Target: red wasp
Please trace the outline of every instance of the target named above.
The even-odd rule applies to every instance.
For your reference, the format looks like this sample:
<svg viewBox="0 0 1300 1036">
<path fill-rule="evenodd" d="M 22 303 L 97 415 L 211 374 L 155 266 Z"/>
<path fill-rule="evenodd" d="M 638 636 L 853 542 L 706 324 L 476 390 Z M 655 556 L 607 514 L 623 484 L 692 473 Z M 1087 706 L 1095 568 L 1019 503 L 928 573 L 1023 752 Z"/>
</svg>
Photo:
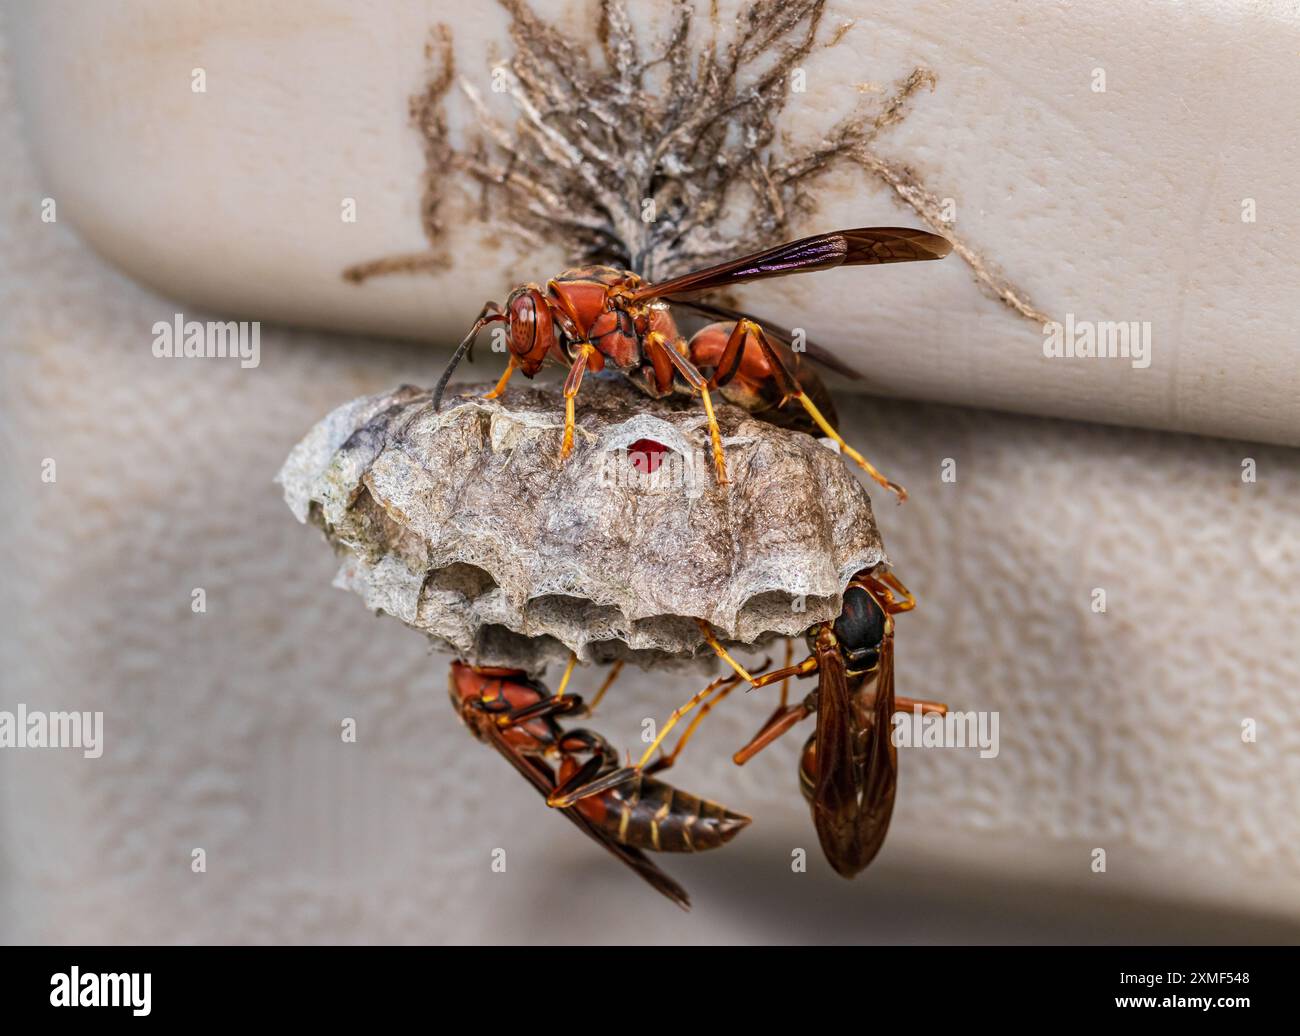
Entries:
<svg viewBox="0 0 1300 1036">
<path fill-rule="evenodd" d="M 686 734 L 742 680 L 758 688 L 781 680 L 783 685 L 781 703 L 756 736 L 732 758 L 739 766 L 814 712 L 818 722 L 800 757 L 800 786 L 811 805 L 814 823 L 824 852 L 832 867 L 845 878 L 854 876 L 871 862 L 883 843 L 891 818 L 897 781 L 897 755 L 892 739 L 892 716 L 898 711 L 946 712 L 945 705 L 894 696 L 893 616 L 916 606 L 913 596 L 891 573 L 858 572 L 844 591 L 841 614 L 832 622 L 815 625 L 805 634 L 812 654 L 802 662 L 755 677 L 748 673 L 719 643 L 706 622 L 700 624 L 706 639 L 737 675 L 711 685 L 672 714 L 659 739 L 686 712 L 702 702 L 705 707 Z M 612 769 L 584 784 L 577 784 L 560 797 L 561 803 L 581 803 L 585 796 L 603 794 L 639 777 L 658 741 L 636 766 Z M 787 679 L 818 675 L 818 688 L 797 705 L 786 704 Z"/>
<path fill-rule="evenodd" d="M 591 713 L 580 697 L 560 691 L 554 695 L 518 669 L 473 666 L 457 661 L 451 666 L 450 699 L 472 734 L 494 747 L 553 805 L 571 789 L 591 783 L 618 768 L 618 754 L 602 736 L 588 730 L 562 730 L 557 721 L 560 716 Z M 633 779 L 560 810 L 581 830 L 629 866 L 657 890 L 686 909 L 690 902 L 685 890 L 650 861 L 643 851 L 692 852 L 721 847 L 751 822 L 749 817 L 679 790 L 648 775 L 670 767 L 686 741 L 685 735 L 674 750 Z M 591 705 L 596 706 L 617 673 L 618 663 Z M 547 762 L 548 758 L 558 758 L 558 772 Z M 710 685 L 739 682 L 737 676 Z"/>
<path fill-rule="evenodd" d="M 858 228 L 804 238 L 648 286 L 636 273 L 600 265 L 568 270 L 541 287 L 531 283 L 511 291 L 504 307 L 489 301 L 457 348 L 434 391 L 434 405 L 437 410 L 450 375 L 486 324 L 506 323 L 510 356 L 506 370 L 487 398 L 499 397 L 516 368 L 531 379 L 548 359 L 569 367 L 564 389 L 566 412 L 561 457 L 572 451 L 575 422 L 574 402 L 586 371 L 615 367 L 655 399 L 675 392 L 677 377 L 702 397 L 719 481 L 728 481 L 721 438 L 712 403 L 711 390 L 767 421 L 827 435 L 878 483 L 904 499 L 906 491 L 886 478 L 838 435 L 834 409 L 819 377 L 802 356 L 802 350 L 833 369 L 857 376 L 815 345 L 793 350 L 791 334 L 733 311 L 685 297 L 764 278 L 835 268 L 943 258 L 952 248 L 945 238 L 925 231 L 903 228 Z M 724 320 L 704 327 L 688 341 L 678 332 L 669 304 L 684 306 Z M 807 413 L 798 418 L 777 411 L 789 400 L 797 400 Z"/>
</svg>

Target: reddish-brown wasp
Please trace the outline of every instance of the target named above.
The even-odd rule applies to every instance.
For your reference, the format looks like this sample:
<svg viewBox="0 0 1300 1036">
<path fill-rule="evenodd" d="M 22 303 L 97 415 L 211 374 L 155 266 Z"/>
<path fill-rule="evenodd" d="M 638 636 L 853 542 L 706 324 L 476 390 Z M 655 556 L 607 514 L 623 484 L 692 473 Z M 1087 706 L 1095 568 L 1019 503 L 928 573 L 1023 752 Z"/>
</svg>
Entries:
<svg viewBox="0 0 1300 1036">
<path fill-rule="evenodd" d="M 809 801 L 819 841 L 829 862 L 839 874 L 851 878 L 867 866 L 878 853 L 890 825 L 897 783 L 897 755 L 893 738 L 893 716 L 897 711 L 947 712 L 942 704 L 894 696 L 894 615 L 913 609 L 916 600 L 892 573 L 859 572 L 846 587 L 841 613 L 835 621 L 814 626 L 806 635 L 811 653 L 803 662 L 755 678 L 751 685 L 759 687 L 794 676 L 818 675 L 818 687 L 799 704 L 786 705 L 784 691 L 780 705 L 755 737 L 733 757 L 740 765 L 814 712 L 817 726 L 801 752 L 799 772 L 801 790 Z"/>
<path fill-rule="evenodd" d="M 589 730 L 563 730 L 556 720 L 566 715 L 591 713 L 579 696 L 563 693 L 572 669 L 572 662 L 556 695 L 517 669 L 473 666 L 457 661 L 451 667 L 450 696 L 454 707 L 474 735 L 492 746 L 553 805 L 573 788 L 596 782 L 618 767 L 618 754 L 603 737 Z M 565 816 L 664 895 L 688 909 L 690 900 L 683 888 L 650 861 L 643 851 L 692 852 L 721 847 L 751 822 L 749 817 L 681 791 L 649 775 L 671 767 L 687 738 L 683 737 L 674 752 L 649 766 L 634 779 L 561 809 Z M 594 709 L 617 673 L 617 664 L 590 707 Z M 715 681 L 711 688 L 739 682 L 739 676 Z M 558 760 L 558 771 L 547 761 Z"/>
<path fill-rule="evenodd" d="M 817 724 L 800 757 L 800 787 L 809 801 L 819 840 L 832 867 L 845 878 L 854 876 L 871 862 L 883 843 L 891 818 L 897 781 L 897 755 L 892 739 L 892 717 L 897 711 L 947 712 L 943 704 L 895 697 L 893 655 L 894 615 L 914 608 L 914 598 L 893 574 L 863 571 L 854 577 L 845 589 L 841 613 L 834 621 L 815 625 L 805 635 L 812 654 L 802 662 L 756 677 L 745 671 L 720 644 L 706 623 L 700 622 L 706 639 L 737 675 L 709 686 L 672 714 L 659 739 L 685 713 L 701 703 L 705 706 L 686 733 L 688 737 L 708 709 L 717 705 L 741 680 L 759 688 L 780 680 L 783 686 L 781 703 L 756 736 L 733 757 L 741 765 L 808 716 L 816 713 Z M 648 763 L 658 740 L 636 766 L 612 769 L 557 796 L 562 804 L 580 803 L 585 796 L 604 794 L 637 777 Z M 786 704 L 787 679 L 817 674 L 819 687 L 798 704 Z"/>
<path fill-rule="evenodd" d="M 701 397 L 706 414 L 719 482 L 728 481 L 721 440 L 710 393 L 714 392 L 765 419 L 829 436 L 878 483 L 905 499 L 904 490 L 890 481 L 839 436 L 829 395 L 802 352 L 844 373 L 853 373 L 815 345 L 792 350 L 790 336 L 745 315 L 686 297 L 755 280 L 843 266 L 868 265 L 943 258 L 952 248 L 945 238 L 925 231 L 903 228 L 860 228 L 833 232 L 797 240 L 659 283 L 645 284 L 635 272 L 594 265 L 568 271 L 540 286 L 529 283 L 510 292 L 504 307 L 489 301 L 453 355 L 434 392 L 435 410 L 455 366 L 471 349 L 477 334 L 490 323 L 505 323 L 510 356 L 506 370 L 488 398 L 499 397 L 516 368 L 531 379 L 549 359 L 569 368 L 564 387 L 566 410 L 561 456 L 567 458 L 574 444 L 575 400 L 585 373 L 613 366 L 654 398 L 675 392 L 678 378 Z M 678 332 L 669 304 L 681 305 L 724 320 L 704 327 L 688 341 Z M 777 411 L 789 400 L 798 400 L 806 413 L 800 422 Z"/>
</svg>

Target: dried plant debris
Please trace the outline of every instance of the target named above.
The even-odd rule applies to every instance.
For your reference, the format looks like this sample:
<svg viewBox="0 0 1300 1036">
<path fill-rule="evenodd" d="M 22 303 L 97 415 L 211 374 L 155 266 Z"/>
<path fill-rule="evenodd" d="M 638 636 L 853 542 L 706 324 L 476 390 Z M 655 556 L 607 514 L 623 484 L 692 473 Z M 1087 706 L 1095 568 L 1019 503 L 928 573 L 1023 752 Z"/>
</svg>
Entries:
<svg viewBox="0 0 1300 1036">
<path fill-rule="evenodd" d="M 853 23 L 824 28 L 825 0 L 758 0 L 745 6 L 725 31 L 714 8 L 705 20 L 697 17 L 695 0 L 672 0 L 666 33 L 649 45 L 637 39 L 624 0 L 601 0 L 595 24 L 599 53 L 587 38 L 573 38 L 540 18 L 525 0 L 499 0 L 509 15 L 513 57 L 492 71 L 519 113 L 514 125 L 506 126 L 488 109 L 480 88 L 464 76 L 458 79 L 480 129 L 461 150 L 450 147 L 442 106 L 455 75 L 450 31 L 439 25 L 427 50 L 432 63 L 427 86 L 412 99 L 412 117 L 423 138 L 426 159 L 421 210 L 432 252 L 378 259 L 348 267 L 343 276 L 358 282 L 379 274 L 423 271 L 438 268 L 442 193 L 450 171 L 469 175 L 483 190 L 482 217 L 501 224 L 531 244 L 564 240 L 575 263 L 601 263 L 630 269 L 649 279 L 671 276 L 797 236 L 816 207 L 812 187 L 818 177 L 845 163 L 856 163 L 889 189 L 934 230 L 949 238 L 985 290 L 1031 320 L 1047 321 L 995 266 L 952 233 L 939 199 L 907 165 L 879 155 L 877 138 L 906 117 L 915 94 L 935 87 L 935 74 L 919 66 L 882 97 L 863 98 L 858 109 L 825 131 L 818 145 L 797 149 L 778 133 L 782 115 L 793 98 L 791 76 L 805 73 L 817 50 L 838 45 Z"/>
<path fill-rule="evenodd" d="M 472 663 L 515 666 L 536 673 L 576 652 L 581 662 L 628 660 L 645 667 L 672 660 L 713 659 L 696 620 L 711 622 L 724 642 L 747 646 L 794 634 L 839 615 L 842 589 L 853 574 L 886 560 L 867 494 L 836 452 L 811 436 L 777 428 L 725 403 L 716 408 L 733 481 L 725 487 L 716 483 L 703 416 L 690 400 L 647 400 L 621 379 L 596 376 L 583 388 L 577 446 L 567 461 L 559 460 L 563 405 L 559 392 L 542 387 L 513 390 L 500 400 L 461 399 L 433 411 L 429 392 L 408 387 L 346 403 L 322 420 L 293 450 L 277 478 L 296 517 L 319 525 L 344 559 L 336 582 Z"/>
<path fill-rule="evenodd" d="M 425 57 L 430 69 L 425 87 L 410 98 L 410 119 L 421 135 L 425 164 L 420 204 L 421 226 L 432 250 L 422 253 L 394 255 L 349 267 L 343 272 L 346 279 L 359 283 L 373 276 L 399 272 L 434 272 L 449 267 L 450 263 L 441 245 L 443 226 L 440 212 L 443 199 L 442 184 L 447 170 L 454 167 L 455 154 L 449 143 L 444 105 L 446 96 L 454 83 L 455 69 L 452 35 L 448 26 L 438 25 L 425 45 Z"/>
</svg>

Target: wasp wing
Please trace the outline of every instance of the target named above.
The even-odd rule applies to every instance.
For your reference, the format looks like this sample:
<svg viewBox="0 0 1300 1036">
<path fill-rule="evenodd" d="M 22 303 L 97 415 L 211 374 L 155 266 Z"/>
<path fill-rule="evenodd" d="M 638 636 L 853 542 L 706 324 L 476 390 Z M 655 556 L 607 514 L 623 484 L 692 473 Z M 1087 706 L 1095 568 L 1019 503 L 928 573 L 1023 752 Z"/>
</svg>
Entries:
<svg viewBox="0 0 1300 1036">
<path fill-rule="evenodd" d="M 673 296 L 665 300 L 672 304 L 688 308 L 718 320 L 733 321 L 749 319 L 761 325 L 769 338 L 786 347 L 787 352 L 794 357 L 796 362 L 801 355 L 805 355 L 828 369 L 853 380 L 862 380 L 862 374 L 843 362 L 828 350 L 806 339 L 797 352 L 794 348 L 794 334 L 791 330 L 744 312 L 700 300 Z"/>
<path fill-rule="evenodd" d="M 877 227 L 849 229 L 798 239 L 666 281 L 645 286 L 630 295 L 633 301 L 708 291 L 754 280 L 853 265 L 872 265 L 943 258 L 951 251 L 951 245 L 943 236 L 912 228 Z"/>
<path fill-rule="evenodd" d="M 813 790 L 812 809 L 814 824 L 824 853 L 834 869 L 844 877 L 852 877 L 861 868 L 855 865 L 860 781 L 858 770 L 857 732 L 847 673 L 838 647 L 833 645 L 818 651 L 817 725 L 815 735 L 816 777 Z"/>
<path fill-rule="evenodd" d="M 575 809 L 571 807 L 558 810 L 586 834 L 635 871 L 654 888 L 684 909 L 689 909 L 690 901 L 687 892 L 638 850 L 618 843 Z M 495 727 L 486 725 L 486 738 L 500 754 L 546 798 L 554 791 L 557 783 L 552 769 L 542 760 L 524 755 L 511 747 Z"/>
<path fill-rule="evenodd" d="M 897 755 L 892 739 L 892 719 L 895 709 L 892 625 L 881 643 L 870 715 L 864 715 L 855 699 L 861 690 L 850 687 L 839 650 L 832 649 L 819 656 L 818 724 L 816 736 L 817 771 L 813 799 L 814 821 L 824 853 L 834 869 L 843 876 L 852 878 L 874 859 L 884 842 L 891 819 L 897 784 Z"/>
<path fill-rule="evenodd" d="M 892 622 L 880 646 L 871 717 L 871 727 L 865 733 L 864 753 L 860 769 L 861 795 L 856 824 L 856 835 L 853 862 L 857 871 L 865 868 L 879 852 L 889 828 L 897 787 L 897 751 L 892 738 L 895 707 Z"/>
</svg>

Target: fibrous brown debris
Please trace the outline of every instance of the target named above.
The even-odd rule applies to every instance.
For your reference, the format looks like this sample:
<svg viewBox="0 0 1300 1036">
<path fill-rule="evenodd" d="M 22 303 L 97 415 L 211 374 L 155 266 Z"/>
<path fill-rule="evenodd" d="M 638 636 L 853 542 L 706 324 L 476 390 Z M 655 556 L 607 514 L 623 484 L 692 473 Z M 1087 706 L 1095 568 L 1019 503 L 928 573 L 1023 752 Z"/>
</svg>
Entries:
<svg viewBox="0 0 1300 1036">
<path fill-rule="evenodd" d="M 757 0 L 744 6 L 725 32 L 717 15 L 698 18 L 695 0 L 672 0 L 666 32 L 650 44 L 636 38 L 625 0 L 600 0 L 595 36 L 598 48 L 547 23 L 523 0 L 499 0 L 509 14 L 513 56 L 492 71 L 492 88 L 509 94 L 519 117 L 509 126 L 492 113 L 477 82 L 459 77 L 479 129 L 462 149 L 451 149 L 441 108 L 454 74 L 449 32 L 440 26 L 430 53 L 435 59 L 426 89 L 413 98 L 412 114 L 425 142 L 426 166 L 422 204 L 423 231 L 432 243 L 440 237 L 442 186 L 451 170 L 473 177 L 484 193 L 483 213 L 533 244 L 561 240 L 574 261 L 626 267 L 650 279 L 666 277 L 792 238 L 816 207 L 812 186 L 819 176 L 846 162 L 857 164 L 886 186 L 937 232 L 949 237 L 985 289 L 1028 318 L 1046 320 L 974 247 L 955 238 L 936 198 L 906 165 L 882 157 L 875 148 L 881 134 L 904 119 L 917 92 L 935 87 L 934 73 L 918 67 L 880 98 L 866 99 L 810 148 L 796 148 L 778 132 L 781 119 L 817 49 L 837 45 L 853 23 L 822 31 L 826 0 Z M 435 253 L 384 258 L 351 266 L 344 275 L 355 282 L 383 273 L 435 268 Z"/>
</svg>

